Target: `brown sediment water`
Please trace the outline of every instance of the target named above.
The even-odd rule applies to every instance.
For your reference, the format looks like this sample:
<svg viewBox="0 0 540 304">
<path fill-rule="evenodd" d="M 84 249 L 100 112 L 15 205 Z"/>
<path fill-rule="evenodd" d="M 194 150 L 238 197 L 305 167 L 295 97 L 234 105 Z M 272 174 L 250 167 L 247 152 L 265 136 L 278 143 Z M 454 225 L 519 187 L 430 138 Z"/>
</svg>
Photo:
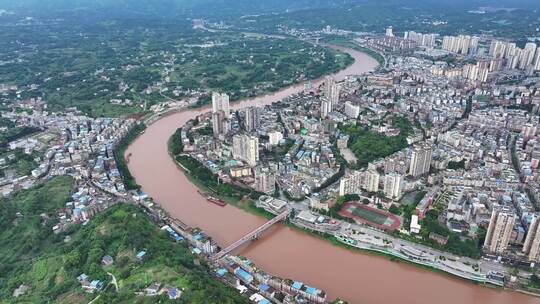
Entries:
<svg viewBox="0 0 540 304">
<path fill-rule="evenodd" d="M 326 291 L 330 300 L 339 297 L 352 303 L 369 304 L 387 303 L 420 304 L 451 304 L 462 303 L 517 304 L 540 303 L 540 299 L 520 293 L 486 287 L 447 275 L 433 272 L 409 264 L 393 262 L 383 257 L 355 252 L 333 245 L 329 242 L 280 224 L 267 231 L 261 239 L 243 247 L 239 253 L 249 258 L 262 269 L 274 275 L 300 281 Z M 231 206 L 222 207 L 209 203 L 197 193 L 197 189 L 177 167 L 167 151 L 167 142 L 175 130 L 200 113 L 208 111 L 207 107 L 181 111 L 162 118 L 151 125 L 127 148 L 126 155 L 130 155 L 128 166 L 137 183 L 161 206 L 173 216 L 191 226 L 203 229 L 223 247 L 235 241 L 248 232 L 263 224 L 265 219 Z M 352 65 L 334 75 L 338 81 L 351 74 L 360 74 L 371 71 L 377 66 L 377 62 L 367 54 L 350 49 L 337 48 L 350 54 L 356 60 Z M 278 92 L 244 100 L 230 104 L 234 109 L 252 105 L 266 105 L 303 90 L 303 84 L 298 84 L 283 89 Z"/>
</svg>

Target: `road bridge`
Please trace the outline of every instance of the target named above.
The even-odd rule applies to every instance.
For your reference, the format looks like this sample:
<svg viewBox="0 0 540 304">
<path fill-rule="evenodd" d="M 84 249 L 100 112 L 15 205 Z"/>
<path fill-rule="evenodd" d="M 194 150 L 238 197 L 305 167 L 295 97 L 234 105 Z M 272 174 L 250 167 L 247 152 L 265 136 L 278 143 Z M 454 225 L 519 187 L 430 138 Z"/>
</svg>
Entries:
<svg viewBox="0 0 540 304">
<path fill-rule="evenodd" d="M 209 257 L 212 260 L 218 260 L 222 258 L 245 243 L 255 239 L 259 238 L 261 234 L 273 225 L 278 222 L 285 219 L 290 213 L 292 209 L 287 209 L 264 224 L 256 229 L 248 233 L 241 238 L 220 251 Z"/>
</svg>

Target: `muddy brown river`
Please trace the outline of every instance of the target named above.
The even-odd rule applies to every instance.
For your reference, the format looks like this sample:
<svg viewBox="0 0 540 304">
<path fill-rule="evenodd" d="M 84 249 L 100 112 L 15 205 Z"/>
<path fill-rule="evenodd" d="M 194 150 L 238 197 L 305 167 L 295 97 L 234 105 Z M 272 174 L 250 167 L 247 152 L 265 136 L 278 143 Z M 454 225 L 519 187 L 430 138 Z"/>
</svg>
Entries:
<svg viewBox="0 0 540 304">
<path fill-rule="evenodd" d="M 540 299 L 515 292 L 485 287 L 454 277 L 425 270 L 411 265 L 393 262 L 381 257 L 355 252 L 334 246 L 328 242 L 279 224 L 267 231 L 262 238 L 242 248 L 238 253 L 247 257 L 267 272 L 282 277 L 300 281 L 326 291 L 329 300 L 339 297 L 352 303 L 369 304 L 387 303 L 420 304 L 452 304 L 469 303 L 512 304 L 540 303 Z M 131 153 L 129 169 L 142 189 L 173 216 L 191 226 L 202 228 L 223 247 L 233 242 L 249 231 L 263 224 L 265 219 L 231 206 L 222 207 L 209 203 L 197 193 L 197 189 L 176 166 L 167 151 L 167 141 L 177 128 L 200 113 L 208 111 L 208 107 L 202 109 L 181 111 L 162 118 L 148 127 L 145 133 L 138 137 L 125 153 Z M 366 54 L 350 49 L 338 48 L 354 57 L 355 63 L 334 75 L 338 81 L 351 74 L 360 74 L 373 70 L 378 63 Z M 303 90 L 303 84 L 288 87 L 278 92 L 233 103 L 232 107 L 237 108 L 253 105 L 266 105 Z"/>
</svg>

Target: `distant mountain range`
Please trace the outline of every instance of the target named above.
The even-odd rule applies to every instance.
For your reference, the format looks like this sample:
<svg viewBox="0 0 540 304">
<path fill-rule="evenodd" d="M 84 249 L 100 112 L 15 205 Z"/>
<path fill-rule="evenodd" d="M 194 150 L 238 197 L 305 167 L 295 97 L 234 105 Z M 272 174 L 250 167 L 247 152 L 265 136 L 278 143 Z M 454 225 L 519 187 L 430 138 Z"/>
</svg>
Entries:
<svg viewBox="0 0 540 304">
<path fill-rule="evenodd" d="M 170 16 L 175 16 L 196 14 L 201 16 L 259 14 L 283 12 L 287 10 L 298 10 L 329 7 L 345 7 L 356 6 L 368 3 L 372 4 L 376 3 L 434 9 L 438 7 L 454 7 L 473 8 L 484 6 L 492 7 L 527 8 L 540 7 L 540 1 L 536 0 L 0 0 L 0 9 L 12 10 L 20 13 L 37 14 L 62 13 L 73 11 L 103 12 L 107 14 L 127 15 Z"/>
<path fill-rule="evenodd" d="M 335 1 L 325 0 L 44 0 L 0 0 L 0 9 L 6 9 L 20 11 L 26 10 L 30 12 L 61 12 L 77 10 L 91 10 L 95 11 L 106 10 L 120 10 L 151 15 L 165 13 L 166 15 L 179 14 L 197 11 L 202 14 L 214 14 L 216 11 L 241 14 L 246 13 L 255 13 L 280 12 L 290 9 L 294 10 L 327 6 L 335 6 Z M 340 6 L 344 3 L 359 2 L 352 0 L 340 0 Z"/>
</svg>

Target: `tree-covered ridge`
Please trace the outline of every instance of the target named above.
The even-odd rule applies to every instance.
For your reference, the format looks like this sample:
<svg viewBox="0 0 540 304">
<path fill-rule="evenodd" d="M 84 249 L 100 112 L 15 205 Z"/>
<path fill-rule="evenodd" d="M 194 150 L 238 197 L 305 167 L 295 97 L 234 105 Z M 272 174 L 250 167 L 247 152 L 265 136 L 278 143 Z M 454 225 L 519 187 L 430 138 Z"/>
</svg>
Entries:
<svg viewBox="0 0 540 304">
<path fill-rule="evenodd" d="M 134 206 L 125 204 L 118 204 L 97 215 L 86 226 L 74 225 L 59 234 L 52 233 L 52 227 L 58 222 L 56 212 L 69 200 L 73 182 L 70 177 L 57 177 L 36 188 L 19 192 L 13 198 L 1 200 L 0 220 L 0 303 L 87 303 L 99 294 L 86 294 L 77 280 L 80 274 L 85 273 L 92 279 L 105 281 L 105 289 L 99 292 L 100 297 L 93 303 L 152 303 L 169 301 L 167 296 L 152 297 L 136 296 L 135 292 L 142 291 L 152 283 L 156 282 L 184 289 L 181 298 L 174 303 L 247 303 L 248 301 L 231 288 L 212 278 L 205 266 L 196 265 L 195 258 L 185 244 L 175 242 L 150 221 L 148 217 Z M 24 295 L 14 298 L 13 291 L 22 284 L 30 287 Z M 101 258 L 106 255 L 113 257 L 114 263 L 109 266 L 101 266 Z M 107 271 L 117 278 L 119 289 L 117 293 L 113 285 L 106 286 L 112 280 Z M 135 255 L 140 249 L 147 252 L 143 261 L 139 261 Z"/>
<path fill-rule="evenodd" d="M 42 296 L 26 298 L 26 301 L 38 303 L 40 299 L 47 299 L 47 293 L 51 292 L 55 284 L 54 280 L 50 282 L 45 280 L 45 275 L 38 267 L 43 264 L 42 260 L 56 256 L 58 252 L 57 246 L 62 243 L 62 237 L 52 234 L 52 228 L 57 221 L 53 219 L 55 211 L 63 207 L 64 203 L 69 200 L 74 181 L 68 177 L 57 177 L 41 185 L 29 190 L 22 190 L 9 199 L 0 199 L 0 258 L 0 302 L 7 303 L 14 301 L 11 297 L 13 290 L 23 283 L 31 285 L 37 294 L 42 292 Z M 63 274 L 58 270 L 59 278 Z"/>
<path fill-rule="evenodd" d="M 189 13 L 231 15 L 256 14 L 282 12 L 288 10 L 296 10 L 318 8 L 340 7 L 346 8 L 382 2 L 374 0 L 297 0 L 293 1 L 283 0 L 268 1 L 264 0 L 51 0 L 47 1 L 33 0 L 0 0 L 0 7 L 7 9 L 14 9 L 36 11 L 57 12 L 73 10 L 80 10 L 93 11 L 123 9 L 132 13 L 136 12 L 147 16 L 161 13 L 170 16 Z M 440 8 L 447 8 L 451 6 L 464 8 L 487 6 L 516 7 L 535 7 L 535 0 L 499 0 L 495 2 L 490 0 L 416 0 L 406 2 L 407 7 L 421 7 L 430 6 Z M 403 6 L 404 0 L 386 0 L 381 3 L 388 5 Z M 213 8 L 216 10 L 208 10 Z"/>
</svg>

